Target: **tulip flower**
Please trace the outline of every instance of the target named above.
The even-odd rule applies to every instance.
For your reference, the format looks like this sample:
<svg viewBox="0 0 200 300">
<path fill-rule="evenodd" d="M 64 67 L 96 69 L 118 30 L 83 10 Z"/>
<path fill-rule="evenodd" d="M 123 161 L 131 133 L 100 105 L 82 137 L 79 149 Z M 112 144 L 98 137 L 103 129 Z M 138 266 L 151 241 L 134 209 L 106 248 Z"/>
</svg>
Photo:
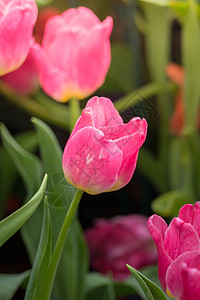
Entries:
<svg viewBox="0 0 200 300">
<path fill-rule="evenodd" d="M 200 224 L 199 220 L 200 216 L 200 202 L 196 202 L 194 206 L 190 204 L 185 205 L 180 209 L 178 217 L 174 218 L 168 227 L 166 223 L 162 218 L 156 215 L 151 216 L 148 221 L 148 229 L 157 247 L 158 257 L 158 265 L 159 279 L 165 292 L 177 299 L 184 300 L 200 299 L 200 287 L 199 281 L 200 275 Z M 192 297 L 192 295 L 199 295 L 198 297 Z M 198 282 L 198 284 L 194 283 Z"/>
<path fill-rule="evenodd" d="M 127 184 L 131 179 L 136 167 L 137 159 L 139 150 L 146 138 L 147 128 L 147 123 L 145 119 L 141 119 L 137 117 L 130 120 L 129 123 L 125 124 L 111 101 L 107 98 L 101 97 L 92 97 L 88 102 L 80 117 L 76 123 L 71 135 L 65 147 L 63 157 L 63 167 L 65 178 L 70 184 L 79 188 L 91 194 L 98 194 L 104 192 L 118 190 Z"/>
<path fill-rule="evenodd" d="M 42 45 L 35 43 L 35 55 L 38 67 L 41 86 L 46 93 L 57 101 L 65 102 L 72 98 L 83 99 L 92 93 L 103 84 L 111 61 L 110 44 L 109 38 L 112 30 L 113 23 L 111 17 L 107 17 L 102 23 L 91 10 L 85 7 L 80 7 L 76 9 L 73 8 L 69 9 L 58 16 L 51 17 L 46 23 Z"/>
<path fill-rule="evenodd" d="M 32 93 L 39 88 L 39 77 L 35 59 L 33 52 L 33 47 L 31 47 L 27 57 L 23 64 L 19 68 L 14 71 L 9 73 L 2 76 L 1 79 L 5 83 L 18 93 L 23 95 L 27 95 Z M 36 23 L 34 27 L 34 37 L 37 42 L 41 43 L 43 36 L 45 24 L 48 19 L 53 16 L 59 13 L 57 9 L 53 7 L 46 7 L 40 11 Z"/>
<path fill-rule="evenodd" d="M 0 0 L 0 76 L 1 76 L 18 68 L 25 60 L 27 56 L 32 43 L 33 43 L 32 33 L 33 29 L 37 16 L 37 8 L 36 4 L 34 0 Z"/>
<path fill-rule="evenodd" d="M 25 95 L 31 94 L 33 92 L 39 87 L 39 81 L 37 68 L 36 66 L 34 57 L 32 52 L 32 48 L 31 48 L 27 57 L 24 63 L 16 70 L 7 74 L 3 75 L 0 79 L 13 89 L 15 91 L 20 94 Z"/>
<path fill-rule="evenodd" d="M 95 227 L 87 229 L 86 233 L 85 233 L 89 248 L 91 260 L 91 266 L 93 269 L 105 274 L 112 272 L 113 277 L 119 280 L 123 280 L 130 276 L 130 272 L 126 266 L 127 263 L 131 265 L 137 269 L 157 262 L 157 254 L 146 225 L 147 219 L 144 215 L 130 215 L 126 216 L 118 216 L 109 220 L 103 219 L 99 219 L 95 221 Z"/>
</svg>

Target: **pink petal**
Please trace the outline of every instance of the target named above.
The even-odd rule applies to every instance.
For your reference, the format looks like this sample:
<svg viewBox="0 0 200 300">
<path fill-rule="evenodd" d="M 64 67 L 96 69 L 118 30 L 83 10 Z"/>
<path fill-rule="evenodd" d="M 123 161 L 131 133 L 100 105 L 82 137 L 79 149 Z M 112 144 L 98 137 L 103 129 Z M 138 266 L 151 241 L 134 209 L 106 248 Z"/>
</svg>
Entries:
<svg viewBox="0 0 200 300">
<path fill-rule="evenodd" d="M 193 226 L 195 230 L 198 234 L 198 235 L 200 239 L 200 224 L 199 220 L 200 216 L 200 202 L 196 202 L 194 205 L 194 206 L 191 204 L 187 204 L 183 206 L 180 210 L 179 215 L 178 217 L 184 221 L 185 223 L 189 223 Z"/>
<path fill-rule="evenodd" d="M 182 206 L 179 212 L 178 218 L 182 219 L 185 223 L 188 223 L 193 224 L 193 216 L 194 208 L 192 204 L 187 204 L 183 206 Z"/>
<path fill-rule="evenodd" d="M 199 237 L 198 236 L 191 224 L 187 223 L 184 223 L 181 219 L 177 218 L 174 218 L 171 222 L 167 230 L 166 231 L 164 245 L 165 250 L 171 259 L 174 260 L 180 255 L 185 252 L 199 249 L 200 245 Z"/>
<path fill-rule="evenodd" d="M 91 98 L 87 103 L 86 108 L 91 108 L 92 110 L 93 118 L 96 129 L 104 126 L 110 126 L 119 124 L 123 124 L 123 121 L 118 112 L 115 108 L 111 100 L 107 98 L 103 97 L 99 97 L 101 98 L 94 96 L 96 97 Z"/>
<path fill-rule="evenodd" d="M 46 22 L 44 32 L 42 43 L 42 47 L 43 47 L 46 49 L 48 49 L 48 47 L 51 47 L 51 43 L 56 39 L 56 33 L 57 33 L 64 28 L 66 23 L 64 18 L 63 17 L 59 15 L 57 15 L 50 17 Z"/>
<path fill-rule="evenodd" d="M 110 42 L 109 38 L 112 28 L 112 17 L 107 17 L 103 22 L 93 27 L 87 34 L 83 40 L 83 42 L 79 44 L 79 53 L 77 59 L 77 69 L 79 70 L 77 80 L 79 83 L 80 89 L 89 94 L 93 92 L 102 85 L 104 81 L 111 62 L 111 57 Z"/>
<path fill-rule="evenodd" d="M 179 256 L 169 267 L 166 274 L 166 281 L 168 289 L 173 296 L 174 297 L 180 300 L 180 296 L 183 294 L 186 287 L 183 280 L 182 275 L 184 276 L 184 268 L 186 271 L 189 267 L 192 261 L 195 257 L 199 255 L 199 251 L 188 251 Z M 197 298 L 187 298 L 187 300 L 190 299 L 199 299 Z"/>
<path fill-rule="evenodd" d="M 136 117 L 132 119 L 126 124 L 119 124 L 111 126 L 107 126 L 99 128 L 104 134 L 106 139 L 110 139 L 112 140 L 119 139 L 119 138 L 131 135 L 137 132 L 141 132 L 146 133 L 147 129 L 147 124 L 145 119 L 142 120 L 138 117 Z"/>
<path fill-rule="evenodd" d="M 40 82 L 44 91 L 50 96 L 57 100 L 58 101 L 62 101 L 62 98 L 64 94 L 65 88 L 65 75 L 62 71 L 57 69 L 52 66 L 45 53 L 44 50 L 39 44 L 35 43 L 33 46 L 33 54 L 35 59 L 39 74 Z"/>
<path fill-rule="evenodd" d="M 197 233 L 200 239 L 200 202 L 196 202 L 194 205 L 194 211 L 193 222 L 193 226 Z"/>
<path fill-rule="evenodd" d="M 38 72 L 36 66 L 34 57 L 32 52 L 32 48 L 31 48 L 27 57 L 24 63 L 16 70 L 5 75 L 1 77 L 1 80 L 7 84 L 9 86 L 16 92 L 24 95 L 29 94 L 33 92 L 38 88 L 39 88 L 39 83 Z"/>
<path fill-rule="evenodd" d="M 199 300 L 200 298 L 200 270 L 198 269 L 199 270 L 192 268 L 182 269 L 182 272 L 183 287 L 183 292 L 180 297 L 180 300 Z"/>
<path fill-rule="evenodd" d="M 79 7 L 76 9 L 72 8 L 65 11 L 62 15 L 65 19 L 66 23 L 67 26 L 72 27 L 76 26 L 81 27 L 88 29 L 89 29 L 96 24 L 100 23 L 99 19 L 97 17 L 91 10 L 86 7 Z"/>
<path fill-rule="evenodd" d="M 103 133 L 96 129 L 91 127 L 85 127 L 76 132 L 66 145 L 63 156 L 63 167 L 65 176 L 68 182 L 73 185 L 91 194 L 96 194 L 107 191 L 110 188 L 115 184 L 118 170 L 119 170 L 122 160 L 122 153 L 116 146 L 112 141 L 105 141 Z"/>
<path fill-rule="evenodd" d="M 142 120 L 138 119 L 140 125 L 139 130 L 134 133 L 134 134 L 120 138 L 114 141 L 117 146 L 123 153 L 123 161 L 120 169 L 118 175 L 118 179 L 115 185 L 116 186 L 113 186 L 111 190 L 116 190 L 126 185 L 131 179 L 135 170 L 138 156 L 138 153 L 140 148 L 144 142 L 146 138 L 147 128 L 147 123 L 145 119 Z"/>
<path fill-rule="evenodd" d="M 93 115 L 92 114 L 91 108 L 85 108 L 82 112 L 81 116 L 79 118 L 76 123 L 70 136 L 70 140 L 74 134 L 79 130 L 85 127 L 92 126 L 90 127 L 94 127 Z"/>
<path fill-rule="evenodd" d="M 0 75 L 2 75 L 12 71 L 16 69 L 23 63 L 27 56 L 29 50 L 32 43 L 32 35 L 33 27 L 35 23 L 37 16 L 37 7 L 35 1 L 27 1 L 26 3 L 18 4 L 16 1 L 12 6 L 12 8 L 6 10 L 4 16 L 0 20 Z"/>
<path fill-rule="evenodd" d="M 167 225 L 165 221 L 159 216 L 158 215 L 154 215 L 149 218 L 149 219 L 147 223 L 147 226 L 150 233 L 156 245 L 158 254 L 158 271 L 159 279 L 162 287 L 166 292 L 166 283 L 165 279 L 166 273 L 168 268 L 172 262 L 172 260 L 167 254 L 164 248 L 164 243 L 165 233 L 167 229 Z"/>
</svg>

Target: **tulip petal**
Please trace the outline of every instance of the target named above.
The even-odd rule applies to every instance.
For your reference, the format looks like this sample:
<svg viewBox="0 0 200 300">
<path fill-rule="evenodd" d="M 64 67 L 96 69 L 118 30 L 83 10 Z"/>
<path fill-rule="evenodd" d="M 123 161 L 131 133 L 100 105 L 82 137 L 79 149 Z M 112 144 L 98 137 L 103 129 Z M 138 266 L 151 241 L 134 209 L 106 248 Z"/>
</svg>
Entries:
<svg viewBox="0 0 200 300">
<path fill-rule="evenodd" d="M 154 214 L 154 215 L 149 218 L 147 224 L 148 229 L 156 245 L 158 254 L 158 273 L 160 282 L 162 287 L 165 292 L 166 290 L 166 283 L 165 279 L 166 273 L 168 268 L 172 262 L 172 260 L 167 254 L 164 248 L 164 242 L 165 234 L 167 229 L 167 225 L 165 221 L 159 216 Z"/>
<path fill-rule="evenodd" d="M 85 127 L 76 132 L 66 145 L 63 156 L 63 167 L 65 176 L 68 182 L 73 185 L 91 194 L 96 194 L 107 191 L 110 188 L 115 184 L 117 178 L 117 174 L 122 162 L 122 158 L 123 154 L 117 147 L 114 142 L 105 140 L 103 133 L 97 129 L 90 127 Z"/>
<path fill-rule="evenodd" d="M 171 222 L 166 232 L 165 238 L 164 245 L 165 250 L 172 259 L 173 260 L 177 258 L 178 256 L 187 251 L 190 251 L 199 249 L 200 245 L 200 243 L 198 235 L 191 224 L 187 223 L 185 223 L 180 219 L 178 218 L 174 218 Z"/>
<path fill-rule="evenodd" d="M 82 27 L 87 29 L 91 29 L 91 27 L 100 22 L 96 15 L 89 9 L 86 7 L 78 7 L 77 9 L 71 8 L 62 13 L 62 15 L 65 19 L 66 25 L 71 27 L 73 26 L 77 26 Z"/>
<path fill-rule="evenodd" d="M 81 116 L 79 118 L 76 123 L 70 136 L 70 140 L 72 137 L 77 131 L 85 127 L 92 126 L 90 127 L 94 127 L 94 125 L 92 113 L 91 108 L 85 108 L 82 112 Z"/>
<path fill-rule="evenodd" d="M 112 190 L 110 191 L 119 189 L 126 185 L 131 179 L 135 170 L 136 167 L 139 150 L 146 138 L 147 126 L 146 120 L 144 119 L 142 120 L 138 119 L 139 122 L 140 120 L 140 131 L 134 133 L 134 134 L 127 136 L 121 138 L 114 141 L 117 146 L 123 153 L 123 161 L 120 169 L 118 173 L 118 179 L 115 185 L 110 189 Z"/>
<path fill-rule="evenodd" d="M 86 108 L 91 108 L 94 122 L 96 128 L 100 128 L 106 126 L 110 126 L 119 124 L 123 124 L 123 121 L 117 110 L 115 108 L 111 100 L 110 99 L 103 97 L 99 97 L 101 98 L 94 96 L 96 97 L 91 98 L 87 103 Z"/>
<path fill-rule="evenodd" d="M 106 126 L 99 128 L 104 134 L 106 139 L 110 139 L 112 140 L 119 139 L 119 138 L 131 135 L 137 132 L 141 132 L 145 133 L 147 130 L 147 124 L 145 119 L 142 120 L 138 117 L 136 117 L 132 119 L 126 124 L 122 124 L 110 126 Z"/>
<path fill-rule="evenodd" d="M 109 35 L 112 29 L 113 24 L 111 17 L 107 17 L 102 23 L 96 25 L 87 33 L 86 37 L 83 41 L 79 48 L 79 53 L 77 59 L 77 69 L 79 70 L 77 79 L 79 83 L 80 88 L 84 91 L 89 94 L 94 91 L 103 84 L 104 80 L 109 68 L 111 60 L 111 53 Z"/>
<path fill-rule="evenodd" d="M 182 272 L 182 277 L 184 289 L 183 292 L 180 297 L 180 300 L 198 300 L 200 296 L 200 270 L 189 268 L 187 269 L 183 269 Z"/>
<path fill-rule="evenodd" d="M 200 216 L 200 202 L 196 202 L 194 205 L 194 206 L 191 204 L 187 204 L 185 205 L 180 209 L 178 217 L 184 221 L 185 223 L 189 223 L 193 226 L 195 230 L 198 234 L 198 235 L 200 239 L 200 224 L 199 220 Z"/>
<path fill-rule="evenodd" d="M 28 1 L 28 3 L 23 5 L 13 5 L 12 10 L 8 11 L 0 20 L 0 75 L 2 75 L 12 71 L 16 69 L 23 63 L 27 56 L 31 45 L 33 41 L 32 38 L 32 33 L 33 27 L 37 17 L 37 7 L 35 1 Z"/>
<path fill-rule="evenodd" d="M 62 101 L 62 96 L 64 92 L 65 88 L 65 76 L 63 72 L 53 67 L 45 54 L 44 50 L 39 44 L 35 43 L 34 42 L 33 48 L 32 46 L 34 56 L 39 73 L 39 76 L 40 82 L 44 91 L 49 95 L 53 97 L 58 101 Z"/>
<path fill-rule="evenodd" d="M 185 278 L 184 270 L 188 270 L 192 261 L 193 261 L 196 256 L 199 256 L 199 251 L 188 251 L 179 256 L 169 267 L 166 274 L 166 281 L 167 287 L 170 292 L 175 298 L 180 299 L 181 295 L 185 293 L 185 287 L 187 291 L 187 288 L 184 283 Z M 199 299 L 197 298 L 182 298 L 186 300 L 188 300 Z M 192 284 L 193 280 L 195 280 L 195 278 L 194 277 L 190 284 Z"/>
<path fill-rule="evenodd" d="M 199 222 L 200 218 L 200 203 L 199 201 L 195 203 L 194 206 L 194 211 L 193 222 L 193 226 L 199 237 L 200 239 L 200 220 Z"/>
</svg>

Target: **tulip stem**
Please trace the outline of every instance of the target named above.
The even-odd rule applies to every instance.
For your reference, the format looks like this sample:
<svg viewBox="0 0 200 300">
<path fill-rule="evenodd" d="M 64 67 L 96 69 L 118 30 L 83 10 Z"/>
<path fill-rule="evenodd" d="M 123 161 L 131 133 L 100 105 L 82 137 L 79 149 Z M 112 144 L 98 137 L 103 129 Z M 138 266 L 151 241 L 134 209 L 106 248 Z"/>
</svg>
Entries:
<svg viewBox="0 0 200 300">
<path fill-rule="evenodd" d="M 80 115 L 80 103 L 78 99 L 76 98 L 71 98 L 69 102 L 70 118 L 70 131 L 72 132 L 73 129 L 76 122 Z"/>
<path fill-rule="evenodd" d="M 65 243 L 69 230 L 75 215 L 78 206 L 81 198 L 83 194 L 83 191 L 79 189 L 78 188 L 71 203 L 65 218 L 61 229 L 55 246 L 49 266 L 48 266 L 46 278 L 44 283 L 44 287 L 43 294 L 41 298 L 43 300 L 49 300 L 50 298 L 53 285 L 56 273 L 61 256 Z"/>
</svg>

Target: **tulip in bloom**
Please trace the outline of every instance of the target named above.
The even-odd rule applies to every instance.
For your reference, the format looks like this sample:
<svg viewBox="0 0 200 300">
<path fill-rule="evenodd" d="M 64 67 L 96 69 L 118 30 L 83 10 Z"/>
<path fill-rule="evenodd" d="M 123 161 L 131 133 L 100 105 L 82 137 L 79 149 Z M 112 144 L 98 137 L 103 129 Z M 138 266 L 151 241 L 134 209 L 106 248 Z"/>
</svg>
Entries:
<svg viewBox="0 0 200 300">
<path fill-rule="evenodd" d="M 102 23 L 91 10 L 85 7 L 80 7 L 76 9 L 72 8 L 59 15 L 50 18 L 46 23 L 42 45 L 35 44 L 35 54 L 37 61 L 41 85 L 44 91 L 50 96 L 56 100 L 61 102 L 65 102 L 74 97 L 80 99 L 84 98 L 92 93 L 101 86 L 104 81 L 111 61 L 110 44 L 109 38 L 112 30 L 113 23 L 111 17 L 107 17 Z"/>
<path fill-rule="evenodd" d="M 2 76 L 1 79 L 4 82 L 9 86 L 15 91 L 20 94 L 25 95 L 27 95 L 33 93 L 39 86 L 39 81 L 37 68 L 36 66 L 34 57 L 32 52 L 32 48 L 31 48 L 27 57 L 24 63 L 16 70 Z"/>
<path fill-rule="evenodd" d="M 123 187 L 130 181 L 135 170 L 139 150 L 146 138 L 147 128 L 147 123 L 145 119 L 141 119 L 137 117 L 130 120 L 129 123 L 125 124 L 111 101 L 107 98 L 101 97 L 92 97 L 87 104 L 76 124 L 68 141 L 65 147 L 63 157 L 63 168 L 66 179 L 70 184 L 79 188 L 91 194 L 98 194 L 104 192 L 117 190 Z"/>
<path fill-rule="evenodd" d="M 37 16 L 37 8 L 35 0 L 0 0 L 0 76 L 1 76 L 16 69 L 23 63 L 27 56 L 30 48 L 33 41 L 32 34 L 33 29 Z"/>
<path fill-rule="evenodd" d="M 130 272 L 126 266 L 127 263 L 131 265 L 137 269 L 157 262 L 157 254 L 146 225 L 147 221 L 146 217 L 142 215 L 129 215 L 127 216 L 118 216 L 111 219 L 112 220 L 100 219 L 96 220 L 94 227 L 87 230 L 86 233 L 86 237 L 90 251 L 91 263 L 92 268 L 105 274 L 112 272 L 114 279 L 123 280 L 130 276 Z"/>
<path fill-rule="evenodd" d="M 178 217 L 172 220 L 168 227 L 166 223 L 162 218 L 156 215 L 151 216 L 148 221 L 148 229 L 157 247 L 158 257 L 158 267 L 159 277 L 162 287 L 168 294 L 176 299 L 183 300 L 200 300 L 200 220 L 200 202 L 196 202 L 194 206 L 190 204 L 184 205 L 180 210 Z"/>
</svg>

